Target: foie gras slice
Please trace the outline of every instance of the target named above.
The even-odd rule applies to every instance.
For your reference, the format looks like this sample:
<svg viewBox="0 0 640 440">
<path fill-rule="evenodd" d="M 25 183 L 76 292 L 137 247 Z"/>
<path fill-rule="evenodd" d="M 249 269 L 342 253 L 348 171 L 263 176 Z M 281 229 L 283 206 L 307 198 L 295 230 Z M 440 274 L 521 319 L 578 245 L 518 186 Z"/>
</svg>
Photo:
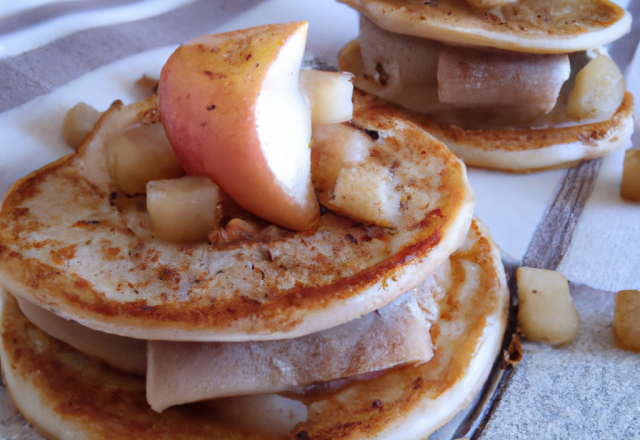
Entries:
<svg viewBox="0 0 640 440">
<path fill-rule="evenodd" d="M 539 112 L 545 114 L 552 110 L 555 105 L 562 86 L 569 77 L 571 69 L 568 54 L 539 55 L 512 53 L 496 53 L 456 47 L 446 47 L 441 51 L 438 63 L 438 92 L 440 102 L 446 103 L 461 107 L 491 107 L 495 106 L 512 107 L 529 107 L 533 113 Z"/>
<path fill-rule="evenodd" d="M 553 109 L 558 99 L 561 88 L 572 72 L 567 54 L 540 55 L 485 48 L 480 49 L 446 45 L 435 41 L 389 32 L 377 26 L 363 16 L 360 22 L 360 35 L 358 39 L 363 69 L 362 75 L 356 75 L 355 86 L 409 109 L 434 116 L 466 126 L 479 124 L 485 117 L 486 109 L 490 109 L 508 124 L 529 122 Z"/>
<path fill-rule="evenodd" d="M 430 324 L 416 299 L 414 291 L 410 291 L 391 304 L 357 319 L 333 328 L 298 338 L 285 340 L 234 343 L 154 341 L 148 341 L 147 399 L 153 410 L 160 411 L 174 405 L 221 397 L 286 391 L 316 383 L 381 370 L 399 365 L 424 363 L 432 357 L 433 351 L 429 332 Z"/>
<path fill-rule="evenodd" d="M 146 371 L 146 341 L 106 333 L 88 328 L 75 321 L 62 318 L 51 312 L 24 299 L 17 297 L 18 304 L 22 312 L 32 323 L 51 336 L 70 345 L 80 351 L 92 357 L 100 359 L 116 369 L 125 372 L 142 376 Z"/>
</svg>

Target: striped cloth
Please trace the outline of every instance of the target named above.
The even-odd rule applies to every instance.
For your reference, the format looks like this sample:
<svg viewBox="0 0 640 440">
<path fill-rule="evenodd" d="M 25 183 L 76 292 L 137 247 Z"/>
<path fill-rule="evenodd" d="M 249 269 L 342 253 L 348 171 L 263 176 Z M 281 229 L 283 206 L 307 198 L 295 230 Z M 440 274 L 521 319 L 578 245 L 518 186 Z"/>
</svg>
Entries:
<svg viewBox="0 0 640 440">
<path fill-rule="evenodd" d="M 579 340 L 566 349 L 554 349 L 525 342 L 525 358 L 505 389 L 481 438 L 575 438 L 577 431 L 580 438 L 630 438 L 640 431 L 637 406 L 639 392 L 637 356 L 614 349 L 610 328 L 614 291 L 625 288 L 640 288 L 640 206 L 620 201 L 618 194 L 623 151 L 605 158 L 581 164 L 570 170 L 545 172 L 527 176 L 511 175 L 471 169 L 469 175 L 478 199 L 477 213 L 489 227 L 500 248 L 522 261 L 560 271 L 574 282 L 589 285 L 572 284 L 572 291 L 584 323 Z M 0 0 L 0 198 L 12 182 L 34 168 L 18 152 L 25 144 L 36 145 L 53 132 L 40 133 L 32 119 L 25 122 L 20 107 L 32 104 L 88 73 L 122 59 L 149 50 L 178 44 L 195 36 L 231 27 L 245 27 L 269 21 L 311 20 L 309 44 L 313 52 L 334 60 L 337 49 L 357 33 L 357 19 L 348 9 L 329 0 Z M 40 439 L 9 402 L 4 388 L 0 388 L 0 438 Z M 629 66 L 640 37 L 640 20 L 635 20 L 632 32 L 611 46 L 611 55 L 622 68 Z M 62 147 L 43 156 L 33 147 L 30 153 L 37 166 L 69 152 Z M 629 88 L 639 91 L 640 63 L 636 59 L 635 70 L 626 71 Z M 632 0 L 627 8 L 640 19 L 640 0 Z M 567 191 L 571 188 L 589 188 L 585 191 Z M 331 11 L 318 18 L 323 8 Z M 572 215 L 559 215 L 568 209 Z"/>
<path fill-rule="evenodd" d="M 99 67 L 130 55 L 154 48 L 180 43 L 195 36 L 207 33 L 241 13 L 261 2 L 261 0 L 181 1 L 168 2 L 164 1 L 124 0 L 77 0 L 50 3 L 0 19 L 0 57 L 6 52 L 15 50 L 11 47 L 5 47 L 5 41 L 11 41 L 12 34 L 33 32 L 43 33 L 42 38 L 34 38 L 33 46 L 46 42 L 38 47 L 27 47 L 28 51 L 0 60 L 0 112 L 6 111 L 47 93 L 76 78 Z M 109 25 L 89 28 L 65 35 L 66 30 L 53 22 L 68 16 L 73 20 L 92 20 L 100 22 L 102 16 L 107 13 L 103 8 L 112 9 L 120 5 L 120 16 L 112 20 L 116 22 Z M 156 15 L 149 11 L 148 17 L 131 22 L 126 14 L 135 12 L 133 6 L 145 3 L 150 7 L 171 3 L 178 6 L 173 10 Z M 50 28 L 42 29 L 47 23 L 51 24 Z M 47 36 L 54 41 L 47 42 Z"/>
</svg>

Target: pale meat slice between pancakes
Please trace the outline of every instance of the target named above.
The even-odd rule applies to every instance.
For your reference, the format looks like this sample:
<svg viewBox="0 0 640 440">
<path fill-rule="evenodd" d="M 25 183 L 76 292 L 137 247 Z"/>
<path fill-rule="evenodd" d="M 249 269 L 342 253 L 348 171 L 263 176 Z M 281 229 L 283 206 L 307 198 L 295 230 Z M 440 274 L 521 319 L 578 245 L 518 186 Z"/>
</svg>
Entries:
<svg viewBox="0 0 640 440">
<path fill-rule="evenodd" d="M 433 117 L 400 107 L 368 93 L 380 93 L 380 87 L 374 80 L 364 78 L 363 64 L 359 46 L 356 40 L 344 47 L 340 55 L 340 69 L 352 72 L 356 77 L 356 87 L 362 87 L 368 94 L 356 89 L 354 94 L 357 98 L 354 103 L 369 106 L 389 106 L 397 109 L 443 143 L 469 166 L 517 172 L 525 172 L 573 166 L 580 161 L 602 157 L 624 146 L 629 140 L 634 128 L 633 110 L 634 100 L 630 92 L 625 93 L 622 103 L 615 114 L 609 119 L 602 121 L 561 127 L 472 129 L 464 128 L 452 123 L 440 121 Z"/>
<path fill-rule="evenodd" d="M 586 1 L 558 0 L 521 0 L 503 7 L 487 8 L 477 8 L 462 0 L 415 1 L 405 0 L 339 0 L 357 10 L 382 28 L 392 32 L 440 41 L 447 44 L 465 46 L 479 46 L 534 53 L 565 53 L 589 49 L 609 44 L 629 31 L 631 24 L 631 14 L 607 0 Z"/>
<path fill-rule="evenodd" d="M 103 361 L 117 370 L 147 377 L 147 400 L 154 410 L 161 411 L 173 405 L 229 396 L 290 391 L 319 382 L 358 376 L 400 365 L 411 364 L 415 365 L 428 361 L 433 355 L 432 344 L 429 335 L 430 321 L 417 301 L 414 289 L 387 306 L 339 326 L 306 336 L 275 341 L 230 342 L 147 341 L 109 334 L 84 327 L 74 321 L 68 321 L 21 298 L 17 298 L 20 309 L 27 319 L 50 336 L 73 347 L 88 356 Z"/>
<path fill-rule="evenodd" d="M 413 290 L 392 303 L 376 311 L 333 328 L 298 338 L 275 341 L 241 342 L 232 343 L 169 341 L 148 341 L 147 400 L 154 410 L 161 411 L 173 405 L 221 397 L 289 391 L 317 383 L 365 374 L 404 364 L 419 364 L 428 361 L 433 354 L 429 331 L 430 324 L 418 303 Z"/>
<path fill-rule="evenodd" d="M 619 108 L 611 118 L 605 121 L 562 127 L 537 129 L 533 128 L 482 130 L 464 129 L 455 125 L 441 122 L 428 116 L 408 111 L 408 116 L 431 134 L 447 145 L 450 150 L 470 166 L 483 168 L 517 172 L 526 172 L 568 167 L 576 165 L 581 161 L 604 157 L 628 144 L 634 129 L 634 99 L 632 94 L 627 91 Z"/>
<path fill-rule="evenodd" d="M 339 54 L 340 65 L 355 73 L 355 86 L 408 109 L 434 116 L 441 120 L 471 128 L 493 128 L 523 126 L 554 126 L 568 123 L 574 125 L 576 121 L 555 117 L 550 120 L 549 111 L 564 108 L 564 100 L 559 96 L 571 74 L 572 68 L 570 57 L 566 54 L 533 54 L 484 48 L 469 48 L 445 45 L 436 41 L 385 31 L 362 15 L 359 37 L 347 45 Z M 587 57 L 583 56 L 579 61 L 575 59 L 573 69 L 579 69 L 578 62 Z"/>
<path fill-rule="evenodd" d="M 353 116 L 357 127 L 376 134 L 376 142 L 368 160 L 389 168 L 401 178 L 396 189 L 403 195 L 398 229 L 369 226 L 329 213 L 322 216 L 317 230 L 293 234 L 268 242 L 257 239 L 222 248 L 206 245 L 177 245 L 153 239 L 143 197 L 129 198 L 116 192 L 109 178 L 104 157 L 107 142 L 135 124 L 156 122 L 158 117 L 154 98 L 125 107 L 118 102 L 104 115 L 79 153 L 59 160 L 17 182 L 6 197 L 0 217 L 0 282 L 15 294 L 95 330 L 143 339 L 218 341 L 269 340 L 296 337 L 336 326 L 386 305 L 422 282 L 461 244 L 471 219 L 475 199 L 462 164 L 447 148 L 390 107 L 360 106 Z"/>
<path fill-rule="evenodd" d="M 506 322 L 508 293 L 498 250 L 483 225 L 475 220 L 464 244 L 418 290 L 418 298 L 432 325 L 430 332 L 435 348 L 434 358 L 426 364 L 392 369 L 372 379 L 353 382 L 337 390 L 325 391 L 321 388 L 305 395 L 288 395 L 306 405 L 297 413 L 289 433 L 265 434 L 265 425 L 273 420 L 264 420 L 261 426 L 255 419 L 260 419 L 254 397 L 225 399 L 210 403 L 173 407 L 160 414 L 153 411 L 146 402 L 144 379 L 118 372 L 85 356 L 48 336 L 26 320 L 12 297 L 4 294 L 2 304 L 2 346 L 0 352 L 5 383 L 20 410 L 42 432 L 52 439 L 89 438 L 95 439 L 120 438 L 154 439 L 187 438 L 263 439 L 267 438 L 356 439 L 363 437 L 417 439 L 424 438 L 454 416 L 480 389 L 500 348 Z M 267 395 L 258 402 L 275 402 L 281 400 Z"/>
</svg>

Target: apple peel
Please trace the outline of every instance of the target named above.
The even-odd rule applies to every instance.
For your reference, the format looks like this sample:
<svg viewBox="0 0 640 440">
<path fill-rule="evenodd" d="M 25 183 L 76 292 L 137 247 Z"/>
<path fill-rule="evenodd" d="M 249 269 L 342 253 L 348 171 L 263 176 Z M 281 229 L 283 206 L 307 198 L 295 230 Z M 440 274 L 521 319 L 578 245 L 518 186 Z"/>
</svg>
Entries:
<svg viewBox="0 0 640 440">
<path fill-rule="evenodd" d="M 299 75 L 308 25 L 305 21 L 284 24 L 269 25 L 221 34 L 198 37 L 179 47 L 171 56 L 162 70 L 158 92 L 158 109 L 168 137 L 187 174 L 207 176 L 216 183 L 237 203 L 258 216 L 277 225 L 294 230 L 308 230 L 319 220 L 319 206 L 310 179 L 310 163 L 311 113 L 307 99 L 300 91 Z"/>
</svg>

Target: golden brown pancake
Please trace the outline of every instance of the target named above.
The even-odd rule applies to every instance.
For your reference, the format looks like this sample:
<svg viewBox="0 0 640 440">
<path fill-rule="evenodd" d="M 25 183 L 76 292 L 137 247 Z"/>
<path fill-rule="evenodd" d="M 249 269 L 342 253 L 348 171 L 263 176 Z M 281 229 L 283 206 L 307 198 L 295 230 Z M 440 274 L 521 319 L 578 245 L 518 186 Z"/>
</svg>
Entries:
<svg viewBox="0 0 640 440">
<path fill-rule="evenodd" d="M 521 0 L 500 8 L 477 8 L 462 0 L 415 1 L 405 0 L 338 0 L 354 8 L 384 29 L 393 32 L 436 40 L 447 44 L 466 46 L 479 46 L 535 53 L 554 53 L 573 52 L 606 45 L 628 32 L 631 24 L 631 15 L 608 0 Z"/>
<path fill-rule="evenodd" d="M 323 215 L 316 230 L 285 235 L 274 241 L 250 240 L 221 248 L 207 244 L 179 245 L 153 239 L 144 196 L 130 198 L 116 191 L 109 178 L 104 159 L 106 144 L 129 127 L 158 120 L 153 98 L 125 107 L 117 102 L 99 121 L 93 134 L 76 154 L 60 159 L 17 182 L 7 194 L 0 216 L 0 282 L 15 294 L 92 329 L 141 339 L 238 341 L 292 338 L 330 328 L 384 306 L 422 282 L 461 244 L 471 219 L 474 201 L 463 164 L 443 145 L 390 107 L 362 108 L 354 112 L 354 123 L 377 136 L 373 153 L 384 166 L 412 166 L 420 175 L 407 174 L 401 183 L 427 195 L 432 201 L 426 205 L 405 201 L 401 208 L 400 226 L 395 229 L 363 225 L 331 213 Z"/>
<path fill-rule="evenodd" d="M 484 381 L 500 348 L 505 326 L 508 294 L 498 251 L 484 226 L 475 221 L 462 247 L 419 288 L 424 307 L 432 313 L 434 322 L 430 333 L 436 347 L 434 359 L 425 364 L 392 369 L 373 379 L 353 382 L 336 390 L 324 392 L 322 387 L 305 395 L 288 395 L 307 404 L 307 420 L 298 424 L 286 438 L 309 439 L 358 439 L 364 436 L 423 439 L 447 421 L 476 394 Z M 51 338 L 25 319 L 12 296 L 4 294 L 0 316 L 2 327 L 1 361 L 5 383 L 16 404 L 28 420 L 50 439 L 82 438 L 101 439 L 113 438 L 160 439 L 188 438 L 263 439 L 264 435 L 222 419 L 206 405 L 195 404 L 171 408 L 160 414 L 153 412 L 146 402 L 143 379 L 116 371 Z M 232 400 L 220 404 L 233 405 Z"/>
<path fill-rule="evenodd" d="M 425 115 L 407 111 L 412 119 L 427 131 L 445 144 L 469 166 L 518 172 L 540 171 L 546 169 L 571 167 L 582 160 L 589 160 L 605 156 L 625 145 L 629 140 L 634 128 L 633 112 L 634 106 L 633 95 L 627 91 L 620 107 L 610 119 L 600 122 L 564 127 L 535 129 L 529 128 L 485 130 L 464 129 L 454 125 L 440 122 Z"/>
<path fill-rule="evenodd" d="M 356 105 L 369 106 L 388 106 L 397 109 L 443 143 L 469 166 L 518 172 L 524 172 L 571 166 L 579 161 L 602 157 L 624 146 L 628 141 L 633 131 L 633 97 L 630 92 L 626 92 L 622 103 L 617 111 L 610 119 L 599 122 L 559 127 L 533 128 L 469 129 L 400 107 L 357 89 L 354 94 Z M 351 41 L 340 53 L 340 69 L 354 73 L 356 77 L 356 86 L 364 87 L 370 93 L 375 93 L 380 86 L 373 80 L 364 77 L 360 49 L 357 41 Z"/>
</svg>

